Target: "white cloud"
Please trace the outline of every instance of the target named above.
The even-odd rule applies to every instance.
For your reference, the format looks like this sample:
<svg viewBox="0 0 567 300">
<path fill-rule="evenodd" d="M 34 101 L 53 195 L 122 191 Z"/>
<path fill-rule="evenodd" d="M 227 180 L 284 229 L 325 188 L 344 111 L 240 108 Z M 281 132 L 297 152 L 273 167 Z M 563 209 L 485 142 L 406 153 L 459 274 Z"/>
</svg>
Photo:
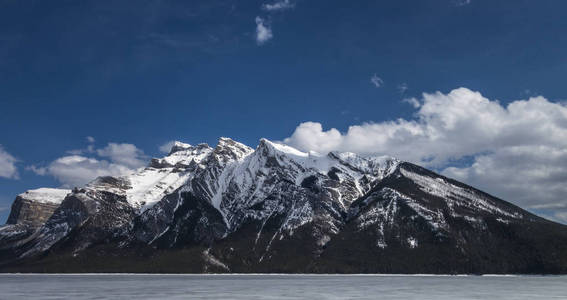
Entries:
<svg viewBox="0 0 567 300">
<path fill-rule="evenodd" d="M 312 150 L 325 153 L 332 150 L 351 151 L 366 154 L 374 153 L 390 155 L 429 167 L 441 168 L 443 173 L 525 207 L 536 209 L 535 205 L 564 205 L 567 213 L 567 166 L 567 105 L 551 102 L 542 97 L 514 101 L 503 107 L 498 101 L 489 100 L 478 93 L 465 88 L 459 88 L 447 94 L 440 93 L 426 94 L 419 100 L 406 100 L 417 109 L 415 118 L 350 126 L 346 134 L 334 129 L 324 131 L 320 123 L 308 122 L 300 124 L 292 135 L 283 142 L 304 150 Z M 464 167 L 450 167 L 452 161 L 467 159 L 473 163 Z"/>
<path fill-rule="evenodd" d="M 70 188 L 78 186 L 82 186 L 100 176 L 118 176 L 127 174 L 134 171 L 126 166 L 113 163 L 103 160 L 75 155 L 58 158 L 46 167 L 37 169 L 42 171 L 36 173 L 39 175 L 50 175 L 54 177 L 64 185 L 62 186 Z"/>
<path fill-rule="evenodd" d="M 124 144 L 110 143 L 105 147 L 94 151 L 100 158 L 75 155 L 64 156 L 55 160 L 44 167 L 30 166 L 25 168 L 41 176 L 49 175 L 55 177 L 63 186 L 69 188 L 78 186 L 82 186 L 100 176 L 119 176 L 131 173 L 136 169 L 145 165 L 147 157 L 143 152 L 134 145 L 130 144 Z"/>
<path fill-rule="evenodd" d="M 262 7 L 263 10 L 271 12 L 285 10 L 293 8 L 296 5 L 289 0 L 280 0 L 270 4 L 263 4 Z"/>
<path fill-rule="evenodd" d="M 380 77 L 377 76 L 377 74 L 373 74 L 373 75 L 370 80 L 371 83 L 377 88 L 381 87 L 382 86 L 384 82 L 383 81 Z"/>
<path fill-rule="evenodd" d="M 25 169 L 34 173 L 38 175 L 43 176 L 47 175 L 47 168 L 45 167 L 38 167 L 34 165 L 30 165 L 32 166 L 27 166 Z"/>
<path fill-rule="evenodd" d="M 326 153 L 333 150 L 339 150 L 343 148 L 342 144 L 344 137 L 337 129 L 333 128 L 327 131 L 323 131 L 321 124 L 316 122 L 304 122 L 297 127 L 291 137 L 285 139 L 284 143 L 306 151 L 313 150 L 319 152 Z"/>
<path fill-rule="evenodd" d="M 95 138 L 91 136 L 87 136 L 86 139 L 88 142 L 89 143 L 93 143 L 95 142 Z"/>
<path fill-rule="evenodd" d="M 138 149 L 135 145 L 123 143 L 123 144 L 114 143 L 110 143 L 104 148 L 96 150 L 97 154 L 102 157 L 108 157 L 112 162 L 132 168 L 138 168 L 144 166 L 147 159 L 142 150 Z"/>
<path fill-rule="evenodd" d="M 409 89 L 409 87 L 407 83 L 402 83 L 397 86 L 397 87 L 400 93 L 403 94 Z"/>
<path fill-rule="evenodd" d="M 163 153 L 169 153 L 171 149 L 175 143 L 175 141 L 170 141 L 160 146 L 159 147 L 159 151 Z"/>
<path fill-rule="evenodd" d="M 255 20 L 257 26 L 256 27 L 256 40 L 258 45 L 262 45 L 272 38 L 273 38 L 273 36 L 271 28 L 266 24 L 264 19 L 258 16 L 257 16 Z"/>
<path fill-rule="evenodd" d="M 551 145 L 525 145 L 527 146 L 504 147 L 483 155 L 476 156 L 472 165 L 465 167 L 449 167 L 441 172 L 445 175 L 489 191 L 494 194 L 513 201 L 523 207 L 544 211 L 549 211 L 553 217 L 564 222 L 567 222 L 567 172 L 567 148 L 561 148 Z"/>
<path fill-rule="evenodd" d="M 74 150 L 70 150 L 66 151 L 67 154 L 76 155 L 83 155 L 81 154 L 85 153 L 86 149 L 72 149 Z"/>
<path fill-rule="evenodd" d="M 365 153 L 389 153 L 403 159 L 429 165 L 442 165 L 450 160 L 485 152 L 504 147 L 527 145 L 533 146 L 548 145 L 559 147 L 567 147 L 567 106 L 549 101 L 542 97 L 514 101 L 506 107 L 501 106 L 498 101 L 492 101 L 475 92 L 465 88 L 458 88 L 445 95 L 439 92 L 432 94 L 424 94 L 415 118 L 410 120 L 400 119 L 393 121 L 350 126 L 344 135 L 333 129 L 323 132 L 321 124 L 309 122 L 300 125 L 286 142 L 301 149 L 307 149 L 322 152 L 333 150 L 341 150 Z M 333 143 L 329 142 L 327 134 L 333 135 Z"/>
<path fill-rule="evenodd" d="M 407 103 L 408 103 L 413 106 L 413 107 L 417 109 L 418 108 L 422 105 L 421 104 L 417 98 L 413 97 L 411 98 L 406 98 L 401 101 Z"/>
<path fill-rule="evenodd" d="M 11 179 L 18 179 L 19 175 L 15 164 L 17 161 L 17 159 L 3 149 L 3 148 L 0 144 L 0 177 Z"/>
</svg>

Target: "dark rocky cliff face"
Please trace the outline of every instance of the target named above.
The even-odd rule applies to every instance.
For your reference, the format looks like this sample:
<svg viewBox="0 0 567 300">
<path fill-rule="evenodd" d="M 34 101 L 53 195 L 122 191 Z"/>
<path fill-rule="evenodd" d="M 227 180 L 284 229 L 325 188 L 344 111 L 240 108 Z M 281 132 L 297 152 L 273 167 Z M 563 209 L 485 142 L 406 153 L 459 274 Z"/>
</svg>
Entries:
<svg viewBox="0 0 567 300">
<path fill-rule="evenodd" d="M 52 203 L 43 203 L 25 199 L 18 195 L 12 205 L 11 211 L 6 224 L 22 224 L 27 225 L 31 228 L 35 229 L 43 225 L 49 218 L 60 204 Z"/>
<path fill-rule="evenodd" d="M 289 147 L 262 140 L 255 150 L 229 139 L 221 139 L 215 149 L 203 144 L 194 147 L 179 142 L 166 158 L 152 160 L 147 168 L 134 175 L 119 178 L 103 177 L 69 195 L 37 231 L 27 235 L 6 235 L 7 227 L 0 227 L 0 238 L 10 236 L 11 244 L 0 249 L 0 270 L 24 272 L 269 272 L 366 273 L 567 273 L 567 227 L 538 217 L 516 206 L 478 190 L 415 165 L 386 157 L 362 157 L 352 153 L 331 153 L 325 156 L 304 153 Z"/>
<path fill-rule="evenodd" d="M 45 189 L 30 190 L 17 196 L 12 205 L 9 217 L 5 226 L 0 227 L 0 257 L 3 251 L 8 251 L 8 258 L 13 256 L 12 250 L 17 249 L 31 238 L 36 231 L 40 229 L 53 214 L 69 191 L 67 190 L 43 188 Z"/>
</svg>

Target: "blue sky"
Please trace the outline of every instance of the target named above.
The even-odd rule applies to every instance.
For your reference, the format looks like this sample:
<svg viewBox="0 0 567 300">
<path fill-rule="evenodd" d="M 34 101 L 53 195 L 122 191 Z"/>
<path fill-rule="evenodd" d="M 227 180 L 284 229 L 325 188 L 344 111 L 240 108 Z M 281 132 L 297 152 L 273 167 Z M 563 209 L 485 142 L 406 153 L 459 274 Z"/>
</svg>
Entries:
<svg viewBox="0 0 567 300">
<path fill-rule="evenodd" d="M 562 221 L 567 220 L 567 203 L 563 198 L 562 180 L 567 178 L 567 161 L 561 151 L 564 146 L 560 140 L 567 123 L 561 114 L 547 119 L 551 112 L 565 109 L 567 68 L 567 4 L 562 1 L 436 0 L 412 1 L 322 1 L 316 0 L 238 1 L 119 1 L 22 1 L 0 0 L 0 158 L 5 157 L 0 172 L 0 221 L 4 221 L 14 197 L 25 190 L 44 186 L 57 187 L 67 183 L 50 166 L 59 158 L 74 155 L 134 168 L 139 161 L 124 161 L 127 152 L 141 161 L 161 154 L 158 147 L 172 140 L 215 145 L 219 136 L 228 136 L 252 146 L 262 137 L 286 141 L 300 148 L 312 147 L 293 134 L 301 123 L 322 124 L 322 133 L 334 127 L 348 138 L 349 125 L 382 124 L 399 119 L 424 123 L 438 116 L 421 109 L 446 100 L 449 106 L 478 92 L 494 107 L 505 107 L 514 100 L 524 100 L 523 115 L 506 110 L 506 127 L 486 127 L 484 131 L 500 130 L 506 138 L 511 128 L 534 128 L 527 123 L 520 126 L 515 121 L 535 110 L 544 115 L 541 135 L 552 126 L 558 134 L 536 144 L 543 153 L 557 152 L 552 160 L 546 153 L 534 158 L 535 149 L 527 148 L 528 156 L 520 156 L 516 150 L 534 137 L 524 130 L 512 135 L 511 142 L 492 147 L 473 145 L 474 151 L 440 153 L 429 167 L 477 186 L 547 217 Z M 497 163 L 511 162 L 497 170 L 485 171 L 494 178 L 509 178 L 498 171 L 504 168 L 515 175 L 519 160 L 531 162 L 526 168 L 541 167 L 546 176 L 520 178 L 533 192 L 528 199 L 515 201 L 517 182 L 505 182 L 506 189 L 479 178 L 479 169 L 472 169 L 476 161 L 480 165 L 490 159 Z M 427 165 L 423 155 L 414 156 L 389 144 L 393 148 L 379 150 Z M 543 95 L 548 106 L 542 110 L 528 98 Z M 475 119 L 466 124 L 477 127 L 486 119 Z M 460 86 L 468 90 L 449 94 Z M 351 150 L 344 142 L 336 148 Z M 455 145 L 464 142 L 446 137 Z M 463 126 L 461 138 L 470 132 Z M 481 140 L 485 136 L 477 135 L 470 138 Z M 543 192 L 557 196 L 540 197 Z"/>
</svg>

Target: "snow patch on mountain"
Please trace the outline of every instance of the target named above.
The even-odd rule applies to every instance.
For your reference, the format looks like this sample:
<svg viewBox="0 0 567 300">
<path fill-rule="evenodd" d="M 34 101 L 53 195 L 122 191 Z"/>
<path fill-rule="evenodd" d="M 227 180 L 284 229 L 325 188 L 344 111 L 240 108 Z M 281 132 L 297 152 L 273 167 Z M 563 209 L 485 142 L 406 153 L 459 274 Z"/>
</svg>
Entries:
<svg viewBox="0 0 567 300">
<path fill-rule="evenodd" d="M 163 158 L 154 158 L 147 167 L 139 170 L 129 175 L 122 176 L 112 180 L 105 178 L 98 178 L 86 186 L 87 189 L 91 189 L 95 191 L 109 191 L 118 195 L 124 195 L 132 207 L 139 209 L 141 213 L 152 207 L 167 195 L 172 193 L 188 181 L 194 174 L 194 167 L 198 165 L 214 150 L 206 144 L 201 144 L 194 146 L 179 142 L 175 142 L 171 149 L 170 154 Z"/>
<path fill-rule="evenodd" d="M 466 189 L 453 184 L 439 177 L 424 176 L 419 174 L 401 169 L 401 173 L 406 177 L 410 179 L 420 186 L 421 191 L 446 199 L 449 208 L 453 208 L 453 206 L 468 207 L 469 209 L 487 211 L 496 214 L 513 218 L 522 218 L 523 216 L 517 212 L 511 213 L 500 208 L 489 201 L 488 197 L 472 189 Z"/>
<path fill-rule="evenodd" d="M 29 190 L 23 193 L 18 195 L 20 197 L 25 200 L 42 203 L 60 204 L 66 196 L 67 194 L 71 193 L 71 190 L 64 189 L 46 188 L 38 188 L 40 189 Z"/>
</svg>

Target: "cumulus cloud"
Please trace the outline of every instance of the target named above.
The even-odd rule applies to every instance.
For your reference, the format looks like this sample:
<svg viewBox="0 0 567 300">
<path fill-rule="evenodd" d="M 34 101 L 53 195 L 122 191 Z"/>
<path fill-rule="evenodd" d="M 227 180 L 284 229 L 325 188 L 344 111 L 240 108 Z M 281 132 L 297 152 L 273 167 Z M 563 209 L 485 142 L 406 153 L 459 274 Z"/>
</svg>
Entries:
<svg viewBox="0 0 567 300">
<path fill-rule="evenodd" d="M 465 88 L 458 88 L 447 94 L 440 93 L 426 94 L 414 104 L 420 104 L 414 118 L 409 120 L 401 119 L 385 122 L 350 126 L 347 132 L 343 134 L 334 128 L 323 132 L 321 124 L 310 122 L 301 124 L 285 142 L 297 147 L 322 152 L 333 150 L 341 150 L 365 153 L 390 153 L 403 159 L 431 166 L 443 165 L 448 161 L 505 147 L 527 145 L 531 146 L 550 145 L 557 147 L 567 147 L 567 106 L 551 102 L 542 97 L 515 101 L 504 107 L 497 101 L 492 101 L 475 92 Z"/>
<path fill-rule="evenodd" d="M 377 76 L 377 74 L 373 74 L 373 75 L 370 80 L 371 83 L 377 88 L 381 87 L 382 86 L 384 82 L 383 81 L 380 77 Z"/>
<path fill-rule="evenodd" d="M 567 186 L 567 105 L 550 101 L 542 97 L 514 101 L 505 106 L 494 100 L 489 100 L 478 93 L 465 88 L 460 88 L 447 93 L 423 94 L 422 100 L 406 100 L 417 109 L 415 118 L 376 123 L 368 123 L 352 126 L 344 134 L 335 129 L 324 130 L 320 123 L 308 122 L 300 124 L 284 142 L 303 150 L 312 150 L 325 153 L 332 150 L 351 151 L 366 154 L 386 154 L 439 170 L 446 175 L 468 183 L 527 208 L 541 209 L 545 206 L 565 206 L 565 211 L 555 210 L 558 218 L 567 216 Z M 456 167 L 451 164 L 464 158 L 473 162 L 469 165 Z"/>
<path fill-rule="evenodd" d="M 567 169 L 567 149 L 561 149 L 551 145 L 531 146 L 525 146 L 505 147 L 501 149 L 495 149 L 490 153 L 476 156 L 472 165 L 464 167 L 449 167 L 442 171 L 442 174 L 481 188 L 506 199 L 512 200 L 518 205 L 546 213 L 555 219 L 563 222 L 567 222 Z"/>
<path fill-rule="evenodd" d="M 257 16 L 255 20 L 257 26 L 256 27 L 256 40 L 258 45 L 262 45 L 272 38 L 273 38 L 273 36 L 271 28 L 266 24 L 264 19 L 258 16 Z"/>
<path fill-rule="evenodd" d="M 99 157 L 89 157 L 81 155 L 70 155 L 61 157 L 43 167 L 31 166 L 25 168 L 35 173 L 43 176 L 47 175 L 55 177 L 65 187 L 70 188 L 78 186 L 82 186 L 100 176 L 119 176 L 128 174 L 133 172 L 138 168 L 144 166 L 147 160 L 147 156 L 139 149 L 135 145 L 127 144 L 109 143 L 106 147 L 99 149 L 93 152 Z"/>
<path fill-rule="evenodd" d="M 293 8 L 296 5 L 289 0 L 279 0 L 281 1 L 277 1 L 270 4 L 263 4 L 262 7 L 263 10 L 271 12 L 285 10 Z"/>
<path fill-rule="evenodd" d="M 145 165 L 145 162 L 147 159 L 142 150 L 138 149 L 135 145 L 131 144 L 121 143 L 123 144 L 114 143 L 110 143 L 104 148 L 96 150 L 97 154 L 102 157 L 107 157 L 114 163 L 126 166 L 130 168 L 138 168 Z"/>
<path fill-rule="evenodd" d="M 127 174 L 134 171 L 126 166 L 113 163 L 103 160 L 75 155 L 58 158 L 54 161 L 44 168 L 40 168 L 41 172 L 36 174 L 48 174 L 54 177 L 66 187 L 70 187 L 81 186 L 100 176 L 118 176 Z"/>
<path fill-rule="evenodd" d="M 19 177 L 16 165 L 17 159 L 3 149 L 3 148 L 0 144 L 0 177 L 11 179 L 18 179 Z"/>
</svg>

